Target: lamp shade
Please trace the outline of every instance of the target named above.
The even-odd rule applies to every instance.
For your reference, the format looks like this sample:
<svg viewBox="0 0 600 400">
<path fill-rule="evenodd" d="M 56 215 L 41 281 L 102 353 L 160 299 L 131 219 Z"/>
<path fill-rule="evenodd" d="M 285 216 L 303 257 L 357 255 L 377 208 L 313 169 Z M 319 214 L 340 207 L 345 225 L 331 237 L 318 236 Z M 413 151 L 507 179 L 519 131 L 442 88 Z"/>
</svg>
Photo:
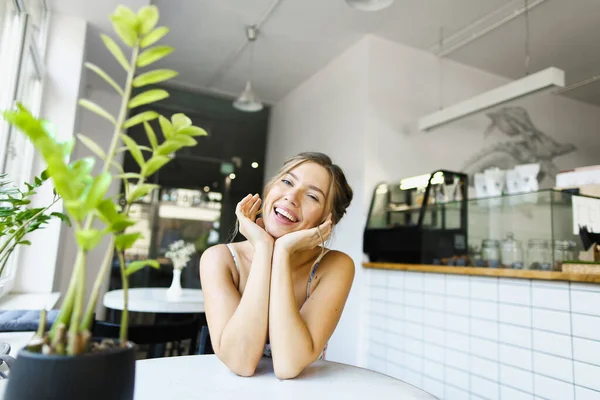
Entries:
<svg viewBox="0 0 600 400">
<path fill-rule="evenodd" d="M 263 104 L 258 99 L 253 90 L 250 81 L 247 81 L 244 91 L 241 94 L 233 103 L 234 108 L 246 112 L 257 112 L 263 110 Z"/>
</svg>

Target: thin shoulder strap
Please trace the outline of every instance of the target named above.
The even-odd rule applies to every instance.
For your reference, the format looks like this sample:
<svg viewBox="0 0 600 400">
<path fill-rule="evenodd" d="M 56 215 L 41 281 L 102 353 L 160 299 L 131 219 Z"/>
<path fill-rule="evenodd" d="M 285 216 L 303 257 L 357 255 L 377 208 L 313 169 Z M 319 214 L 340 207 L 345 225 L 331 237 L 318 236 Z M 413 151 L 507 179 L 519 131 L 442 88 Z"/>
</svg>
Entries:
<svg viewBox="0 0 600 400">
<path fill-rule="evenodd" d="M 324 251 L 319 256 L 314 263 L 308 280 L 307 289 L 306 299 L 308 299 L 310 295 L 310 291 L 312 280 L 316 273 L 316 271 L 320 262 L 324 256 L 328 253 L 329 249 L 324 249 Z"/>
<path fill-rule="evenodd" d="M 235 265 L 238 272 L 239 274 L 239 267 L 238 262 L 235 251 L 234 252 L 233 246 L 229 243 L 226 244 L 226 245 L 229 250 L 231 254 Z"/>
</svg>

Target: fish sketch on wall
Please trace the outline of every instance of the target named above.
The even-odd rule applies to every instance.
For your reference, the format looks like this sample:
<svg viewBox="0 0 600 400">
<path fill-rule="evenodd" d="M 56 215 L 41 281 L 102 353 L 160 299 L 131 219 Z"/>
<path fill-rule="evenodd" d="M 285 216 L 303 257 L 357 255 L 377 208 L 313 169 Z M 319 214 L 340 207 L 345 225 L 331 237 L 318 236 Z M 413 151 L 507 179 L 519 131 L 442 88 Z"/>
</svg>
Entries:
<svg viewBox="0 0 600 400">
<path fill-rule="evenodd" d="M 497 167 L 503 169 L 510 169 L 519 164 L 540 163 L 540 172 L 538 178 L 541 183 L 546 178 L 553 179 L 558 174 L 559 169 L 554 162 L 555 158 L 575 151 L 576 147 L 572 144 L 561 144 L 543 132 L 536 128 L 526 110 L 522 107 L 506 107 L 485 114 L 491 119 L 491 123 L 484 133 L 485 137 L 489 136 L 496 128 L 510 139 L 490 146 L 481 150 L 463 164 L 463 170 L 471 175 L 492 167 Z"/>
</svg>

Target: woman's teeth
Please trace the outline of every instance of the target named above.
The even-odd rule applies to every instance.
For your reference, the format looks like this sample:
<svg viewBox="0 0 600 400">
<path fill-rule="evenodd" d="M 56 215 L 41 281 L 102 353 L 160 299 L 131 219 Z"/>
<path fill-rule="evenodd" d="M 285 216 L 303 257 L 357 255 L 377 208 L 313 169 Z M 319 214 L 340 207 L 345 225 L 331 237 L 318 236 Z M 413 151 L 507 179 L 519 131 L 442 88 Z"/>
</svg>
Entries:
<svg viewBox="0 0 600 400">
<path fill-rule="evenodd" d="M 296 218 L 289 213 L 285 210 L 278 207 L 276 207 L 275 210 L 278 214 L 282 215 L 289 219 L 290 221 L 295 222 L 297 221 Z"/>
</svg>

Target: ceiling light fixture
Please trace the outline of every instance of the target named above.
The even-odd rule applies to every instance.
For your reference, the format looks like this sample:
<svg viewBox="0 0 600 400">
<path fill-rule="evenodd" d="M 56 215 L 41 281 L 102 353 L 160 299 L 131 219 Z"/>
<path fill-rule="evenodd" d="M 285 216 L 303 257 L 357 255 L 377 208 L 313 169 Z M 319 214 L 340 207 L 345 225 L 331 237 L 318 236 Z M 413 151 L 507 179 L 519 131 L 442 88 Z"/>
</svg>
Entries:
<svg viewBox="0 0 600 400">
<path fill-rule="evenodd" d="M 555 67 L 549 67 L 536 73 L 529 75 L 529 35 L 528 0 L 524 0 L 525 4 L 524 10 L 526 27 L 525 48 L 525 77 L 511 82 L 507 84 L 475 96 L 471 98 L 427 115 L 418 120 L 418 128 L 422 131 L 428 131 L 432 129 L 474 114 L 496 108 L 512 101 L 536 94 L 554 91 L 565 86 L 565 71 Z M 440 44 L 441 55 L 443 53 L 443 40 Z"/>
<path fill-rule="evenodd" d="M 393 4 L 394 0 L 346 0 L 346 3 L 351 7 L 360 11 L 370 12 L 379 11 L 389 7 Z"/>
<path fill-rule="evenodd" d="M 246 28 L 246 34 L 250 47 L 250 54 L 248 78 L 244 90 L 240 95 L 233 103 L 233 107 L 241 111 L 248 112 L 257 112 L 262 110 L 264 106 L 263 105 L 254 92 L 251 85 L 252 73 L 254 46 L 257 37 L 258 31 L 256 26 L 253 25 Z"/>
</svg>

